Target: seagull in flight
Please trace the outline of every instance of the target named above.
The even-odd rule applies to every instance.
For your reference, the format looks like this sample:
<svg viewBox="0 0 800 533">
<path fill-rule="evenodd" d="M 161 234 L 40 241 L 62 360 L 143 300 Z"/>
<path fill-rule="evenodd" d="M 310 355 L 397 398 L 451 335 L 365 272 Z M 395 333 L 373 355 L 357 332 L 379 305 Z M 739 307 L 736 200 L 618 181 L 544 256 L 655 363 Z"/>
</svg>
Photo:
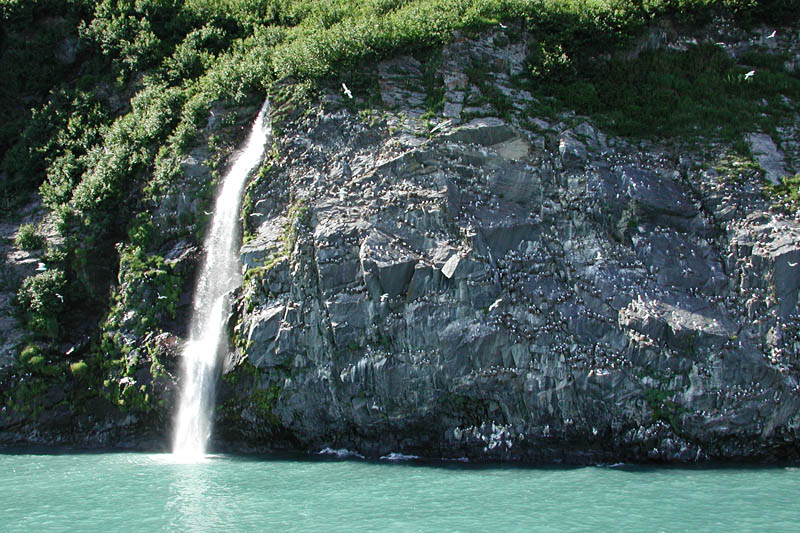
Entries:
<svg viewBox="0 0 800 533">
<path fill-rule="evenodd" d="M 776 35 L 777 31 L 775 29 L 770 35 L 765 38 L 770 39 L 772 39 L 776 37 Z"/>
<path fill-rule="evenodd" d="M 747 80 L 751 79 L 755 74 L 756 71 L 755 70 L 751 70 L 744 75 L 744 79 Z"/>
<path fill-rule="evenodd" d="M 346 96 L 351 99 L 353 98 L 353 96 L 351 92 L 344 82 L 342 84 L 342 88 Z"/>
</svg>

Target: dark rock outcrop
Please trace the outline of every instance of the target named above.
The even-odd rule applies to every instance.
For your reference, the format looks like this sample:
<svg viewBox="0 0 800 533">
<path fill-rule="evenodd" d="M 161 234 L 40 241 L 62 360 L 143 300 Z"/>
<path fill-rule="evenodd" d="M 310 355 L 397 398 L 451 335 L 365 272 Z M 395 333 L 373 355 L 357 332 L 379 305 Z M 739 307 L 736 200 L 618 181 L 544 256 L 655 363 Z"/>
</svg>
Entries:
<svg viewBox="0 0 800 533">
<path fill-rule="evenodd" d="M 412 117 L 421 115 L 419 94 L 406 115 L 397 107 L 417 89 L 401 82 L 420 77 L 418 61 L 400 58 L 379 67 L 381 98 L 396 109 L 369 126 L 348 103 L 331 94 L 283 130 L 271 172 L 251 193 L 266 207 L 248 220 L 256 236 L 242 251 L 247 280 L 239 298 L 234 329 L 238 347 L 222 392 L 219 428 L 222 439 L 258 447 L 349 448 L 376 457 L 393 451 L 431 457 L 540 461 L 667 460 L 797 457 L 800 422 L 798 289 L 800 285 L 800 224 L 772 212 L 761 195 L 758 171 L 730 180 L 712 168 L 725 152 L 710 156 L 608 137 L 584 120 L 519 122 L 490 117 L 461 121 L 459 92 L 477 91 L 459 73 L 455 54 L 479 54 L 489 65 L 514 51 L 463 39 L 447 48 L 441 68 L 450 118 L 427 126 Z M 525 95 L 508 90 L 511 100 L 523 107 Z M 300 207 L 305 215 L 292 219 L 287 213 Z"/>
</svg>

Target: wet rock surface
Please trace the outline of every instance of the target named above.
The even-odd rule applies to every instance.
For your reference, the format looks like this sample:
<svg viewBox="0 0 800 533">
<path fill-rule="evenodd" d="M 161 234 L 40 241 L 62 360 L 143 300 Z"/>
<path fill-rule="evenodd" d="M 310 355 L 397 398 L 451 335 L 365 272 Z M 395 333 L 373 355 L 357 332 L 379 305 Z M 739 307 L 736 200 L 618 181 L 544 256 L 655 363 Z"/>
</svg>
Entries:
<svg viewBox="0 0 800 533">
<path fill-rule="evenodd" d="M 398 90 L 398 79 L 419 77 L 419 61 L 402 57 L 377 67 L 381 97 L 388 107 L 377 124 L 367 124 L 352 104 L 331 92 L 285 128 L 270 173 L 251 190 L 259 206 L 247 220 L 254 237 L 241 251 L 246 278 L 231 325 L 236 344 L 222 388 L 218 420 L 219 442 L 246 443 L 246 447 L 347 448 L 375 458 L 394 451 L 422 456 L 502 460 L 587 462 L 609 460 L 693 461 L 714 458 L 778 459 L 798 456 L 800 397 L 798 385 L 800 234 L 798 221 L 771 212 L 761 192 L 763 171 L 744 172 L 735 179 L 716 171 L 726 152 L 697 154 L 681 149 L 608 137 L 587 120 L 568 116 L 559 121 L 524 121 L 462 113 L 472 87 L 457 66 L 464 53 L 505 64 L 502 77 L 520 67 L 512 42 L 503 47 L 462 38 L 445 49 L 441 68 L 446 91 L 444 115 L 426 126 L 412 118 L 421 114 L 422 90 L 409 84 Z M 397 108 L 410 97 L 411 107 L 402 117 Z M 524 95 L 509 91 L 509 97 L 522 107 Z"/>
</svg>

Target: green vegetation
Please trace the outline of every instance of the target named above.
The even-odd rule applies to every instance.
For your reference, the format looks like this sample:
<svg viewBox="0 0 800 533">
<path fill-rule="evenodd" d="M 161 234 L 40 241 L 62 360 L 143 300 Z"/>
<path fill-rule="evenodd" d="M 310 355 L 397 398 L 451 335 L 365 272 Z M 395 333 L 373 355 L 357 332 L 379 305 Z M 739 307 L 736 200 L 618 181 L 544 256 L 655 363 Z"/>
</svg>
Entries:
<svg viewBox="0 0 800 533">
<path fill-rule="evenodd" d="M 439 401 L 441 409 L 458 419 L 463 426 L 479 426 L 486 422 L 489 418 L 490 408 L 490 400 L 450 392 L 446 392 L 441 397 Z"/>
<path fill-rule="evenodd" d="M 442 55 L 440 50 L 435 49 L 426 55 L 422 64 L 422 70 L 424 87 L 426 95 L 426 112 L 423 116 L 424 119 L 435 117 L 443 111 L 444 105 L 445 89 L 442 77 L 437 71 L 441 63 Z"/>
<path fill-rule="evenodd" d="M 65 274 L 59 270 L 48 270 L 25 279 L 17 294 L 17 303 L 31 332 L 39 336 L 51 339 L 57 338 L 60 332 L 59 318 L 65 309 L 63 292 L 66 284 Z"/>
<path fill-rule="evenodd" d="M 260 423 L 264 423 L 274 428 L 280 426 L 280 420 L 273 411 L 283 391 L 283 375 L 290 375 L 289 368 L 277 367 L 275 374 L 263 372 L 246 359 L 228 373 L 223 376 L 225 383 L 233 385 L 241 385 L 244 381 L 250 386 L 244 387 L 237 387 L 237 391 L 250 391 L 248 395 L 231 397 L 217 407 L 219 416 L 232 422 L 234 426 L 245 423 L 252 423 L 251 417 L 245 422 L 242 417 L 242 413 L 246 410 L 252 418 L 253 414 Z"/>
<path fill-rule="evenodd" d="M 273 410 L 279 398 L 282 391 L 281 386 L 273 384 L 266 389 L 255 389 L 251 396 L 251 405 L 258 417 L 274 425 L 278 425 L 280 421 L 276 415 L 274 415 Z"/>
<path fill-rule="evenodd" d="M 797 214 L 800 210 L 800 174 L 793 177 L 785 177 L 780 185 L 768 185 L 765 190 L 769 198 L 772 200 L 774 208 L 783 213 L 789 215 Z"/>
<path fill-rule="evenodd" d="M 23 224 L 19 229 L 15 239 L 15 245 L 22 250 L 37 250 L 43 248 L 45 242 L 43 237 L 38 234 L 36 227 L 32 224 Z"/>
<path fill-rule="evenodd" d="M 480 90 L 481 96 L 475 99 L 466 101 L 468 105 L 478 107 L 488 104 L 490 107 L 492 116 L 499 116 L 510 120 L 513 107 L 510 98 L 494 85 L 494 84 L 488 77 L 488 70 L 486 66 L 475 62 L 470 67 L 466 69 L 466 73 L 471 83 L 473 84 Z"/>
<path fill-rule="evenodd" d="M 10 28 L 3 43 L 4 75 L 16 81 L 0 84 L 13 97 L 36 96 L 44 102 L 29 114 L 22 105 L 9 107 L 17 119 L 5 121 L 8 125 L 0 153 L 7 176 L 0 188 L 4 201 L 40 185 L 49 206 L 96 238 L 97 228 L 112 220 L 112 233 L 125 219 L 111 218 L 141 186 L 150 169 L 163 181 L 206 117 L 210 103 L 220 96 L 239 103 L 264 90 L 275 80 L 289 76 L 312 80 L 338 75 L 347 78 L 359 64 L 400 52 L 425 51 L 450 39 L 454 30 L 476 31 L 504 20 L 518 20 L 542 39 L 531 53 L 531 75 L 561 88 L 560 97 L 576 101 L 580 111 L 599 112 L 600 101 L 616 110 L 641 107 L 637 100 L 607 104 L 606 94 L 625 94 L 629 91 L 614 90 L 614 84 L 627 83 L 654 65 L 674 69 L 667 58 L 656 57 L 628 73 L 612 62 L 586 73 L 581 60 L 627 40 L 656 16 L 669 14 L 687 20 L 706 20 L 713 8 L 727 9 L 742 20 L 790 20 L 799 9 L 790 1 L 752 2 L 748 1 L 666 0 L 649 2 L 590 0 L 325 0 L 261 0 L 253 3 L 234 0 L 144 0 L 133 2 L 111 0 L 7 1 L 2 2 L 2 16 Z M 62 70 L 44 73 L 28 68 L 32 55 L 64 55 L 63 47 L 78 49 L 73 58 L 46 63 L 63 66 Z M 425 65 L 430 112 L 439 111 L 441 104 L 441 82 L 432 77 L 435 53 Z M 25 27 L 42 22 L 45 17 L 57 17 L 56 31 L 36 33 L 36 39 L 24 39 Z M 118 119 L 102 110 L 119 97 L 128 98 L 131 104 L 117 109 Z M 665 86 L 659 93 L 666 96 L 675 80 L 652 80 Z M 753 91 L 770 85 L 770 79 L 757 77 Z M 355 92 L 370 90 L 353 82 Z M 631 130 L 631 124 L 620 124 L 620 131 Z M 701 85 L 694 92 L 703 94 L 708 85 Z M 569 79 L 581 70 L 579 81 Z"/>
<path fill-rule="evenodd" d="M 635 60 L 614 59 L 604 60 L 599 59 L 577 66 L 560 50 L 557 58 L 543 53 L 535 57 L 530 69 L 538 84 L 537 93 L 562 108 L 570 108 L 582 114 L 594 115 L 606 129 L 620 135 L 644 137 L 679 137 L 689 140 L 701 137 L 733 142 L 741 138 L 744 133 L 760 130 L 769 131 L 786 122 L 796 109 L 794 102 L 800 102 L 800 78 L 785 71 L 782 62 L 771 61 L 767 56 L 752 53 L 741 59 L 756 72 L 749 76 L 749 68 L 738 66 L 721 47 L 710 44 L 690 45 L 686 51 L 665 50 L 645 51 Z M 533 106 L 533 112 L 543 111 L 542 107 Z"/>
<path fill-rule="evenodd" d="M 681 423 L 680 418 L 681 414 L 687 412 L 686 408 L 681 407 L 674 399 L 676 391 L 670 390 L 664 390 L 653 388 L 646 388 L 644 391 L 645 399 L 652 412 L 653 419 L 662 421 L 669 424 L 676 433 L 680 434 Z"/>
<path fill-rule="evenodd" d="M 140 246 L 128 246 L 120 251 L 120 271 L 119 280 L 124 289 L 115 311 L 122 313 L 135 312 L 136 322 L 132 329 L 138 333 L 143 334 L 158 323 L 175 318 L 177 304 L 184 282 L 160 256 L 152 254 L 145 254 Z"/>
<path fill-rule="evenodd" d="M 70 364 L 70 371 L 74 377 L 79 379 L 83 379 L 87 377 L 89 372 L 89 368 L 86 362 L 82 361 L 79 361 L 74 363 Z"/>
<path fill-rule="evenodd" d="M 289 208 L 287 214 L 287 221 L 285 227 L 285 233 L 283 237 L 284 245 L 284 252 L 290 256 L 293 252 L 300 233 L 304 225 L 308 223 L 308 216 L 309 214 L 307 206 L 300 200 L 296 200 Z"/>
</svg>

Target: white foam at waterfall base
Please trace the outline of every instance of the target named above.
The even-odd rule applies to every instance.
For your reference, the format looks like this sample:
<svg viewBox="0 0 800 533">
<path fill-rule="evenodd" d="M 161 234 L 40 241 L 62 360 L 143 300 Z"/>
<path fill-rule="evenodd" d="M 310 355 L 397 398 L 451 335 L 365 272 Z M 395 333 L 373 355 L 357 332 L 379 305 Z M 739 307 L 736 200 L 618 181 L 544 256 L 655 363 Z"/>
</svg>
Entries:
<svg viewBox="0 0 800 533">
<path fill-rule="evenodd" d="M 334 456 L 340 459 L 356 457 L 354 458 L 364 459 L 365 457 L 360 453 L 342 448 L 343 449 L 335 449 L 327 447 L 318 452 L 317 451 L 318 455 L 329 455 Z"/>
<path fill-rule="evenodd" d="M 181 456 L 183 462 L 202 459 L 205 455 L 208 440 L 212 431 L 211 413 L 213 409 L 221 348 L 227 344 L 223 324 L 229 304 L 228 294 L 241 283 L 239 256 L 240 239 L 238 221 L 242 194 L 249 175 L 261 162 L 270 133 L 267 123 L 268 102 L 264 102 L 243 149 L 235 156 L 235 160 L 221 182 L 209 231 L 204 242 L 205 257 L 195 289 L 189 339 L 182 352 L 180 394 L 173 438 L 173 454 Z"/>
<path fill-rule="evenodd" d="M 380 457 L 381 460 L 392 461 L 408 461 L 417 460 L 421 458 L 416 455 L 409 455 L 397 452 L 392 452 L 388 454 Z"/>
</svg>

